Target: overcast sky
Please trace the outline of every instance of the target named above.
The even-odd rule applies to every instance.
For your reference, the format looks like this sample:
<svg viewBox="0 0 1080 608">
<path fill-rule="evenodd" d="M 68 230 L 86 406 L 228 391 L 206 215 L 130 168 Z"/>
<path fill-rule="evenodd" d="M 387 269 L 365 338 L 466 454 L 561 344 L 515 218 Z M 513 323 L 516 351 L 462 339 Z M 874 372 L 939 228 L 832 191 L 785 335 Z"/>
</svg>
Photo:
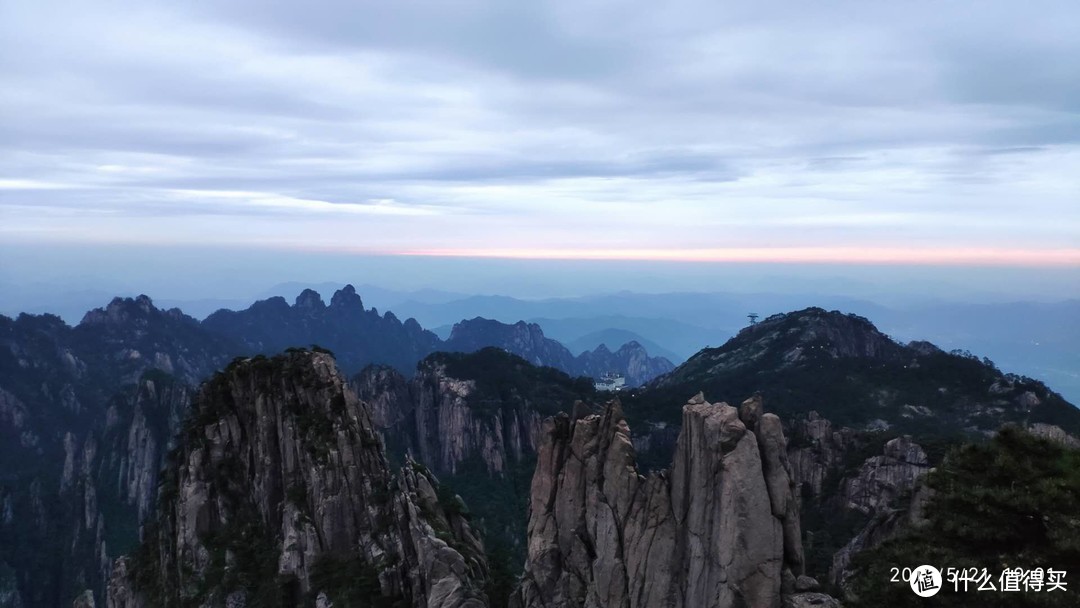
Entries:
<svg viewBox="0 0 1080 608">
<path fill-rule="evenodd" d="M 235 2 L 114 3 L 7 0 L 0 3 L 0 239 L 10 245 L 246 246 L 284 252 L 467 255 L 556 258 L 605 258 L 1014 265 L 1080 269 L 1080 5 L 1076 2 L 652 2 Z"/>
</svg>

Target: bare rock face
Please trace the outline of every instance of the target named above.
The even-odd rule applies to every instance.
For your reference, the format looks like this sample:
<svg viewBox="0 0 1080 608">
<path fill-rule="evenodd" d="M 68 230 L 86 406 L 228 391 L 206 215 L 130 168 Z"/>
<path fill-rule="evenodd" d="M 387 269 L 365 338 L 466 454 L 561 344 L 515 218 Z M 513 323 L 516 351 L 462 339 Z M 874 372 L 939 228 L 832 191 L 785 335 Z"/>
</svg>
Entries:
<svg viewBox="0 0 1080 608">
<path fill-rule="evenodd" d="M 870 516 L 869 521 L 851 540 L 834 555 L 829 575 L 834 584 L 842 585 L 850 573 L 848 569 L 856 554 L 879 545 L 906 528 L 919 525 L 923 517 L 923 509 L 930 496 L 930 489 L 921 483 L 923 476 L 931 470 L 925 452 L 907 435 L 887 441 L 882 455 L 869 458 L 863 464 L 858 474 L 844 482 L 843 491 L 844 508 L 860 511 Z"/>
<path fill-rule="evenodd" d="M 411 410 L 410 383 L 406 377 L 390 366 L 372 365 L 364 369 L 350 381 L 350 385 L 357 394 L 369 407 L 373 422 L 379 430 L 395 426 L 405 419 Z"/>
<path fill-rule="evenodd" d="M 631 435 L 618 402 L 611 403 L 601 415 L 592 415 L 573 422 L 564 414 L 545 421 L 531 493 L 528 561 L 513 605 L 529 608 L 574 606 L 589 607 L 781 607 L 782 580 L 801 573 L 802 558 L 797 508 L 783 433 L 776 416 L 760 413 L 760 402 L 748 401 L 741 411 L 724 403 L 710 404 L 699 394 L 684 406 L 682 427 L 670 472 L 639 474 Z"/>
<path fill-rule="evenodd" d="M 1073 449 L 1080 448 L 1080 440 L 1068 433 L 1058 426 L 1044 423 L 1034 423 L 1029 425 L 1027 430 L 1034 435 Z"/>
<path fill-rule="evenodd" d="M 799 445 L 789 445 L 788 454 L 796 486 L 800 491 L 807 489 L 810 496 L 822 495 L 824 482 L 829 473 L 840 465 L 846 450 L 852 446 L 852 430 L 846 428 L 834 429 L 832 423 L 812 410 L 806 418 L 796 422 L 792 435 L 799 440 Z"/>
<path fill-rule="evenodd" d="M 95 608 L 96 606 L 93 592 L 90 590 L 86 590 L 75 599 L 72 604 L 72 608 Z"/>
<path fill-rule="evenodd" d="M 542 418 L 534 399 L 528 395 L 516 393 L 490 394 L 475 380 L 455 377 L 439 359 L 429 359 L 420 364 L 416 374 L 410 381 L 388 367 L 369 367 L 353 378 L 351 384 L 364 401 L 371 403 L 376 427 L 391 444 L 425 464 L 438 474 L 459 474 L 469 464 L 480 463 L 488 475 L 501 476 L 512 463 L 520 462 L 536 453 Z"/>
<path fill-rule="evenodd" d="M 887 509 L 896 503 L 901 494 L 911 491 L 917 480 L 930 470 L 926 454 L 919 445 L 914 442 L 910 436 L 903 436 L 892 439 L 884 445 L 884 454 L 867 459 L 862 466 L 858 475 L 847 480 L 844 489 L 844 495 L 847 509 L 855 509 L 868 514 Z"/>
<path fill-rule="evenodd" d="M 390 471 L 368 409 L 345 384 L 329 354 L 295 351 L 270 359 L 259 357 L 235 363 L 203 386 L 163 476 L 156 525 L 147 528 L 143 545 L 132 557 L 116 561 L 109 587 L 108 607 L 263 605 L 270 596 L 285 606 L 313 603 L 321 593 L 331 602 L 336 595 L 350 592 L 389 598 L 411 607 L 476 608 L 487 604 L 481 589 L 486 569 L 482 545 L 465 520 L 462 506 L 440 493 L 437 479 L 411 460 L 401 472 Z"/>
</svg>

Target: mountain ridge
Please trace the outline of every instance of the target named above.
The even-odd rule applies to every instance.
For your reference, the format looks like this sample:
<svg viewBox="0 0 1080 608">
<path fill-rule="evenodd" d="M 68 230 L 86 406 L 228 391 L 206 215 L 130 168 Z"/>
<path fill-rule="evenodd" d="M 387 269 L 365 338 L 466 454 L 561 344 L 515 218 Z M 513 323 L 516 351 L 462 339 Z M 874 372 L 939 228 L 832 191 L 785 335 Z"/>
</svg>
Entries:
<svg viewBox="0 0 1080 608">
<path fill-rule="evenodd" d="M 649 404 L 653 397 L 676 389 L 687 390 L 700 387 L 727 398 L 736 391 L 748 394 L 762 392 L 781 416 L 814 410 L 840 424 L 865 427 L 882 426 L 910 432 L 973 433 L 995 430 L 1007 422 L 1056 424 L 1073 434 L 1080 433 L 1080 411 L 1044 384 L 1030 378 L 1002 372 L 992 362 L 961 351 L 947 353 L 922 340 L 902 345 L 883 334 L 867 318 L 814 307 L 773 316 L 743 330 L 721 347 L 704 349 L 674 370 L 649 382 L 625 406 L 629 416 L 639 404 L 646 410 L 660 409 L 660 402 Z"/>
</svg>

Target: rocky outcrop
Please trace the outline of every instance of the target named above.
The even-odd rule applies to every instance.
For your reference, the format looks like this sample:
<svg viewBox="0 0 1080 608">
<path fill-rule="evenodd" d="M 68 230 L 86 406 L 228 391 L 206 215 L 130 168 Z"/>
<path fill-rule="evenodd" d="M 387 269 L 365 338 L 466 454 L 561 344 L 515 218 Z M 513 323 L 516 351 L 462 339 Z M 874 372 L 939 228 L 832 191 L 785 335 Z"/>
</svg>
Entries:
<svg viewBox="0 0 1080 608">
<path fill-rule="evenodd" d="M 1075 436 L 1068 433 L 1058 426 L 1044 423 L 1034 423 L 1029 425 L 1027 430 L 1032 434 L 1066 447 L 1075 449 L 1080 448 L 1080 440 Z"/>
<path fill-rule="evenodd" d="M 710 404 L 699 394 L 683 407 L 682 427 L 670 471 L 639 474 L 629 428 L 616 401 L 602 413 L 573 421 L 564 414 L 546 421 L 531 492 L 528 561 L 514 603 L 529 608 L 562 606 L 659 607 L 780 607 L 785 578 L 793 584 L 802 563 L 797 507 L 780 422 L 774 415 L 762 413 L 760 401 L 750 400 L 739 410 L 724 403 Z"/>
<path fill-rule="evenodd" d="M 869 514 L 893 507 L 902 495 L 910 493 L 918 479 L 927 473 L 930 469 L 926 454 L 919 445 L 914 442 L 910 436 L 903 436 L 889 440 L 885 445 L 883 454 L 869 458 L 863 464 L 858 474 L 846 480 L 843 489 L 843 495 L 846 509 L 854 509 Z"/>
<path fill-rule="evenodd" d="M 295 350 L 284 356 L 238 361 L 203 386 L 163 478 L 156 525 L 148 529 L 142 546 L 133 556 L 117 562 L 109 588 L 109 608 L 129 608 L 176 605 L 263 605 L 270 596 L 289 606 L 315 601 L 320 594 L 326 599 L 382 596 L 414 607 L 479 608 L 486 601 L 481 589 L 486 571 L 482 545 L 468 525 L 460 500 L 445 492 L 423 466 L 410 462 L 399 472 L 390 471 L 368 409 L 346 385 L 329 355 Z"/>
<path fill-rule="evenodd" d="M 824 490 L 823 485 L 828 475 L 834 472 L 840 467 L 846 453 L 854 445 L 853 430 L 846 428 L 834 429 L 832 423 L 812 410 L 806 417 L 795 422 L 792 429 L 792 442 L 788 448 L 793 478 L 800 493 L 805 494 L 808 498 L 820 496 Z"/>
<path fill-rule="evenodd" d="M 849 566 L 859 552 L 875 547 L 895 536 L 903 529 L 921 524 L 925 505 L 930 496 L 930 490 L 920 482 L 931 469 L 925 451 L 908 436 L 893 438 L 885 444 L 883 454 L 866 459 L 856 476 L 844 480 L 842 493 L 843 507 L 869 516 L 867 523 L 833 557 L 830 578 L 835 585 L 843 585 L 850 573 Z"/>
</svg>

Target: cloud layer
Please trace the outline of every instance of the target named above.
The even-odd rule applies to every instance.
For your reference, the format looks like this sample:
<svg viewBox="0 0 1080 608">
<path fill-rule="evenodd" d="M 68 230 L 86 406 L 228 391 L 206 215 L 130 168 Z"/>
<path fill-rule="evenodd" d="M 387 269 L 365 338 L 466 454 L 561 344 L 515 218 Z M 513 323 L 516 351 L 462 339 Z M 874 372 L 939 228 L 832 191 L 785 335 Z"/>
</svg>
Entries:
<svg viewBox="0 0 1080 608">
<path fill-rule="evenodd" d="M 1080 10 L 1074 2 L 731 3 L 679 2 L 632 6 L 613 2 L 219 2 L 143 4 L 138 10 L 121 4 L 15 0 L 0 6 L 0 239 L 23 242 L 234 244 L 373 252 L 486 253 L 786 249 L 793 251 L 920 250 L 911 261 L 935 260 L 934 251 L 990 251 L 997 262 L 1080 265 Z"/>
</svg>

